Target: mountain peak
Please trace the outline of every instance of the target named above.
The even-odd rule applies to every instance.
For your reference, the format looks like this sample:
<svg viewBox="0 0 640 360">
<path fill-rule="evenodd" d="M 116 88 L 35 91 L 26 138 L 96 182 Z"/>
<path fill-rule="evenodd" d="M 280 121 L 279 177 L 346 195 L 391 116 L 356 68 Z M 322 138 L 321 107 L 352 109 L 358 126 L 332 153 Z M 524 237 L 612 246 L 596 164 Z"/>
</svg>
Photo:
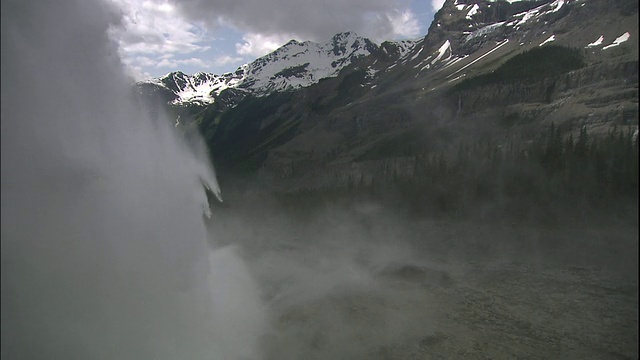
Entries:
<svg viewBox="0 0 640 360">
<path fill-rule="evenodd" d="M 302 44 L 298 41 L 294 39 L 289 40 L 286 44 L 285 43 L 282 47 L 292 46 L 296 45 L 300 45 Z"/>
<path fill-rule="evenodd" d="M 179 71 L 170 73 L 157 79 L 153 79 L 147 82 L 167 89 L 173 92 L 176 97 L 172 103 L 176 105 L 195 102 L 201 104 L 211 104 L 222 91 L 229 88 L 237 88 L 257 96 L 264 96 L 276 91 L 286 91 L 312 85 L 324 78 L 337 76 L 340 71 L 359 57 L 366 56 L 377 50 L 377 46 L 367 39 L 360 37 L 352 31 L 335 34 L 327 43 L 318 43 L 307 41 L 302 43 L 294 39 L 272 52 L 238 68 L 235 72 L 218 75 L 200 72 L 190 76 Z"/>
<path fill-rule="evenodd" d="M 332 37 L 332 41 L 343 41 L 350 38 L 356 38 L 359 36 L 354 32 L 350 31 L 346 31 L 344 32 L 340 32 L 336 34 Z"/>
<path fill-rule="evenodd" d="M 337 76 L 345 67 L 368 64 L 369 81 L 378 72 L 396 72 L 405 77 L 417 78 L 427 76 L 430 82 L 433 77 L 445 77 L 450 81 L 474 74 L 476 66 L 492 58 L 497 59 L 504 55 L 515 54 L 531 47 L 546 44 L 552 41 L 569 46 L 585 47 L 603 34 L 588 33 L 588 42 L 581 33 L 566 34 L 566 15 L 574 12 L 579 22 L 589 21 L 598 10 L 590 10 L 596 5 L 584 0 L 446 0 L 441 9 L 437 12 L 426 36 L 422 39 L 391 42 L 384 42 L 379 46 L 351 31 L 335 34 L 328 42 L 320 43 L 310 41 L 300 42 L 294 39 L 272 52 L 238 68 L 235 72 L 218 75 L 199 72 L 191 77 L 178 71 L 147 82 L 170 90 L 175 96 L 174 104 L 184 104 L 195 100 L 201 103 L 213 103 L 223 89 L 233 88 L 255 96 L 265 96 L 274 92 L 294 90 L 312 85 L 322 79 Z M 364 63 L 356 59 L 370 56 L 370 61 Z M 598 4 L 599 9 L 608 7 L 608 1 Z M 447 69 L 445 74 L 439 74 L 440 69 Z M 621 34 L 606 34 L 614 38 Z"/>
</svg>

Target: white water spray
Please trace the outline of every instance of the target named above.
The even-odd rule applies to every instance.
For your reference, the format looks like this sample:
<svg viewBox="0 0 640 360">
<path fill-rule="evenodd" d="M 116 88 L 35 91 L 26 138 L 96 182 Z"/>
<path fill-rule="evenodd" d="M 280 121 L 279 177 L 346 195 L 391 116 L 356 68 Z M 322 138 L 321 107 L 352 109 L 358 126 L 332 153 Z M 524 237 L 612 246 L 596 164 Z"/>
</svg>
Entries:
<svg viewBox="0 0 640 360">
<path fill-rule="evenodd" d="M 203 185 L 221 197 L 214 173 L 202 154 L 196 155 L 177 139 L 168 119 L 153 119 L 132 97 L 129 82 L 123 75 L 116 48 L 107 38 L 108 27 L 117 19 L 109 5 L 77 0 L 28 2 L 2 1 L 2 164 L 2 359 L 257 359 L 256 343 L 265 322 L 257 288 L 239 256 L 229 247 L 210 252 L 202 216 L 202 208 L 208 208 Z"/>
</svg>

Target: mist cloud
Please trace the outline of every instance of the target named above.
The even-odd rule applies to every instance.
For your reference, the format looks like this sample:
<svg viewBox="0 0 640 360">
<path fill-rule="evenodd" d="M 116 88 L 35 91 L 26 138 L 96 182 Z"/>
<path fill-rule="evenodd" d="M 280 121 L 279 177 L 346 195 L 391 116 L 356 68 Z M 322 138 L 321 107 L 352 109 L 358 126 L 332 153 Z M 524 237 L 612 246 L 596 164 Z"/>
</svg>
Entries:
<svg viewBox="0 0 640 360">
<path fill-rule="evenodd" d="M 121 20 L 113 6 L 99 2 L 80 0 L 26 2 L 2 1 L 1 97 L 2 271 L 2 359 L 187 359 L 251 357 L 253 342 L 261 330 L 262 312 L 256 289 L 239 258 L 230 249 L 211 254 L 202 217 L 206 199 L 200 180 L 215 186 L 215 176 L 202 152 L 196 154 L 175 136 L 165 117 L 151 118 L 146 108 L 136 101 L 114 43 L 109 40 L 108 27 Z M 232 287 L 227 279 L 233 275 Z"/>
</svg>

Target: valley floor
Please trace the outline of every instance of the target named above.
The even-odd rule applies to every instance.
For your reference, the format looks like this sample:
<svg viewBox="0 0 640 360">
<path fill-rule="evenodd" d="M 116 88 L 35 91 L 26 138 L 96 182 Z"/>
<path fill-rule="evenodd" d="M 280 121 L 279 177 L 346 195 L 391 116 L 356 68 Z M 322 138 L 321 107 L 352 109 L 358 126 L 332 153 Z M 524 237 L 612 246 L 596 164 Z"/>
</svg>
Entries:
<svg viewBox="0 0 640 360">
<path fill-rule="evenodd" d="M 357 291 L 319 299 L 313 302 L 289 308 L 280 315 L 275 329 L 276 335 L 268 340 L 268 359 L 290 358 L 435 359 L 538 359 L 542 358 L 583 359 L 633 359 L 638 357 L 638 319 L 637 285 L 623 279 L 612 277 L 598 269 L 571 267 L 540 271 L 523 264 L 486 265 L 482 264 L 457 264 L 458 276 L 450 276 L 440 270 L 425 268 L 407 268 L 379 282 L 385 290 Z M 340 322 L 327 324 L 325 318 L 340 315 Z"/>
<path fill-rule="evenodd" d="M 295 223 L 272 212 L 239 217 L 230 213 L 223 214 L 212 228 L 212 236 L 238 246 L 261 286 L 271 319 L 270 331 L 260 339 L 265 359 L 631 359 L 638 358 L 638 224 L 603 228 L 570 228 L 554 229 L 424 220 L 406 220 L 369 209 L 365 212 L 333 210 L 303 223 Z"/>
</svg>

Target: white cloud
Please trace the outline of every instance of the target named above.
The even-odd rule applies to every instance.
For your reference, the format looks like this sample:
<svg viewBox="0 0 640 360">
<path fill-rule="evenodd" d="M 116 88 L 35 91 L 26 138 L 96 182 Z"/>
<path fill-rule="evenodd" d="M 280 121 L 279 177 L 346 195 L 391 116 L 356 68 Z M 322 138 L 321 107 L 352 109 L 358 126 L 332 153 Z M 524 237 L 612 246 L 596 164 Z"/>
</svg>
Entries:
<svg viewBox="0 0 640 360">
<path fill-rule="evenodd" d="M 152 67 L 156 65 L 157 64 L 157 60 L 144 56 L 135 56 L 137 57 L 127 58 L 124 63 L 132 64 L 134 63 L 144 67 Z"/>
<path fill-rule="evenodd" d="M 154 55 L 172 53 L 192 53 L 198 51 L 204 51 L 210 48 L 207 46 L 200 46 L 192 44 L 170 40 L 165 40 L 160 43 L 147 43 L 141 42 L 120 44 L 120 49 L 123 55 L 128 56 L 136 54 L 152 54 Z"/>
<path fill-rule="evenodd" d="M 207 68 L 210 66 L 205 61 L 199 58 L 192 57 L 187 59 L 182 59 L 164 58 L 154 66 L 160 68 L 178 68 L 182 66 L 196 66 L 202 68 Z"/>
<path fill-rule="evenodd" d="M 227 55 L 223 55 L 218 57 L 214 59 L 214 65 L 217 66 L 224 66 L 230 64 L 238 63 L 244 60 L 244 58 L 242 57 L 236 57 Z"/>
<path fill-rule="evenodd" d="M 111 33 L 120 46 L 121 51 L 126 55 L 140 53 L 149 54 L 180 53 L 206 50 L 207 46 L 203 44 L 211 39 L 204 28 L 182 17 L 180 13 L 176 11 L 172 5 L 163 0 L 112 0 L 122 11 L 123 16 L 121 26 L 112 28 Z"/>
<path fill-rule="evenodd" d="M 142 67 L 138 66 L 128 66 L 124 69 L 126 70 L 126 74 L 132 78 L 136 81 L 139 81 L 148 79 L 152 77 L 152 76 L 149 72 L 145 71 Z"/>
<path fill-rule="evenodd" d="M 258 33 L 248 33 L 243 36 L 243 43 L 235 43 L 236 51 L 239 55 L 250 55 L 256 57 L 265 55 L 275 50 L 295 37 L 295 36 L 288 34 L 277 34 L 269 35 Z"/>
<path fill-rule="evenodd" d="M 110 0 L 122 11 L 122 20 L 119 26 L 110 28 L 110 35 L 119 46 L 119 51 L 124 63 L 129 67 L 128 71 L 137 77 L 147 75 L 140 69 L 153 67 L 157 68 L 174 67 L 181 65 L 205 65 L 204 61 L 193 57 L 178 60 L 173 57 L 183 56 L 206 51 L 210 48 L 209 42 L 213 40 L 204 27 L 193 21 L 185 19 L 180 13 L 176 11 L 173 5 L 165 0 Z"/>
<path fill-rule="evenodd" d="M 392 37 L 402 36 L 403 37 L 414 37 L 420 35 L 421 31 L 421 28 L 419 23 L 412 12 L 409 10 L 402 11 L 396 10 L 396 11 L 386 14 L 392 26 L 393 33 Z"/>
<path fill-rule="evenodd" d="M 431 6 L 434 12 L 436 12 L 441 9 L 445 1 L 446 0 L 431 0 Z"/>
</svg>

